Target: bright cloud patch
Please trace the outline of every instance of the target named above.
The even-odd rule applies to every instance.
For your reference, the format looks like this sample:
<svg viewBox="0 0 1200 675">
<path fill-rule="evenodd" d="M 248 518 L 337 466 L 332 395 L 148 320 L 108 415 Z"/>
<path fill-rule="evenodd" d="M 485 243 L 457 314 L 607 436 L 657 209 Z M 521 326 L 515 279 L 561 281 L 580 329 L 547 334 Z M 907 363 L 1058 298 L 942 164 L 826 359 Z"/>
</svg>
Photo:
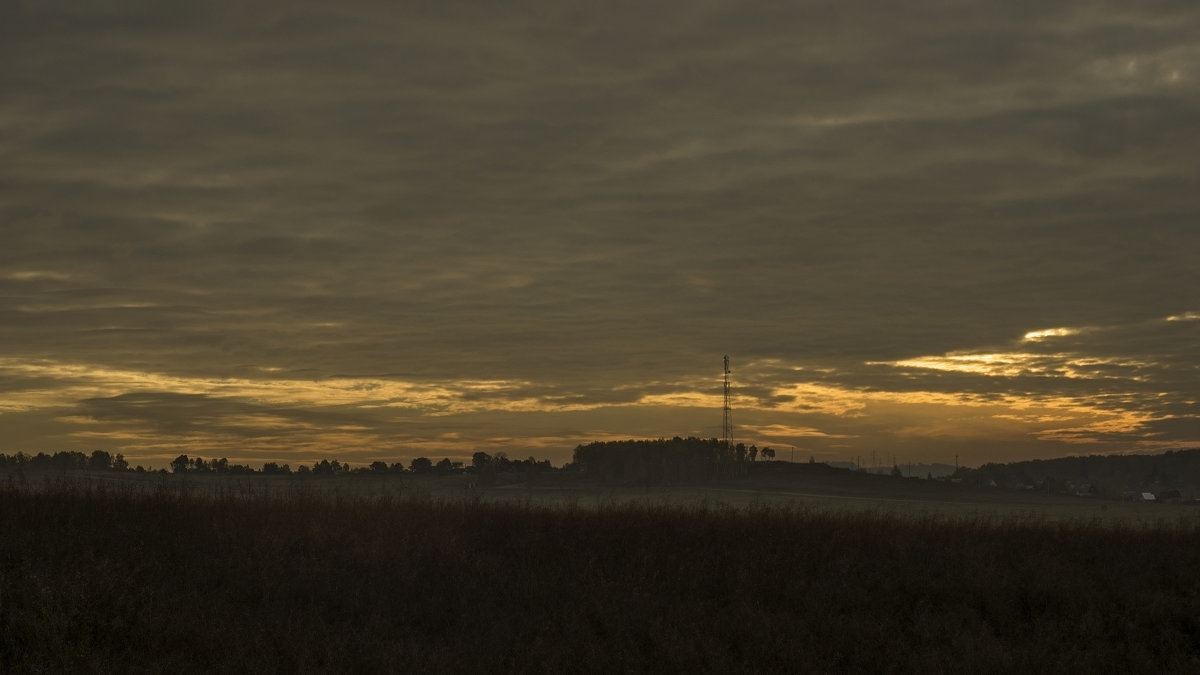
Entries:
<svg viewBox="0 0 1200 675">
<path fill-rule="evenodd" d="M 1041 341 L 1049 338 L 1070 336 L 1079 334 L 1081 332 L 1079 329 L 1067 328 L 1053 328 L 1027 332 L 1023 338 L 1026 341 Z"/>
<path fill-rule="evenodd" d="M 1150 366 L 1149 362 L 1131 359 L 1086 357 L 1070 354 L 1040 354 L 1012 352 L 1008 353 L 956 354 L 908 359 L 882 364 L 903 368 L 953 372 L 995 377 L 1057 377 L 1077 379 L 1137 379 L 1138 369 Z"/>
</svg>

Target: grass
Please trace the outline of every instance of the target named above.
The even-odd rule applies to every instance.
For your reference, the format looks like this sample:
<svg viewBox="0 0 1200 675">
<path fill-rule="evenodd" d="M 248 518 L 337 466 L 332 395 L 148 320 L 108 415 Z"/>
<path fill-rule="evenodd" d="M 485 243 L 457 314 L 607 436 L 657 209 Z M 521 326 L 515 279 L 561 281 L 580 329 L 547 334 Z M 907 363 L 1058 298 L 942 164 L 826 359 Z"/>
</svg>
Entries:
<svg viewBox="0 0 1200 675">
<path fill-rule="evenodd" d="M 157 491 L 61 484 L 0 490 L 0 671 L 11 672 L 909 672 L 1197 671 L 1200 663 L 1200 526 L 1186 521 L 1132 527 L 1113 522 L 896 515 L 877 510 L 830 510 L 766 505 L 738 508 L 716 503 L 682 507 L 614 500 L 589 507 L 524 502 L 290 491 L 215 494 L 167 487 Z"/>
</svg>

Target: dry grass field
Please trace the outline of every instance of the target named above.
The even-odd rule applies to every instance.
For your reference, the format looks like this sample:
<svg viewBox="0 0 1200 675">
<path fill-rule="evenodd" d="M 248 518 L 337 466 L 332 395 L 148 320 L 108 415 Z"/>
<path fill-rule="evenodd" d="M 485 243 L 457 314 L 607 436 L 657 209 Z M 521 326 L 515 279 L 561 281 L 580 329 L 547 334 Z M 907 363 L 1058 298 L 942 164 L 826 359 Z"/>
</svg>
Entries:
<svg viewBox="0 0 1200 675">
<path fill-rule="evenodd" d="M 957 489 L 909 502 L 892 490 L 875 497 L 855 493 L 855 484 L 825 485 L 823 493 L 750 484 L 609 489 L 561 480 L 470 487 L 460 476 L 395 481 L 345 478 L 301 481 L 153 475 L 136 482 L 112 482 L 99 475 L 15 480 L 0 492 L 0 670 L 7 672 L 965 672 L 1193 671 L 1200 667 L 1200 526 L 1187 507 L 1082 503 L 1076 511 L 1058 499 L 974 501 Z"/>
</svg>

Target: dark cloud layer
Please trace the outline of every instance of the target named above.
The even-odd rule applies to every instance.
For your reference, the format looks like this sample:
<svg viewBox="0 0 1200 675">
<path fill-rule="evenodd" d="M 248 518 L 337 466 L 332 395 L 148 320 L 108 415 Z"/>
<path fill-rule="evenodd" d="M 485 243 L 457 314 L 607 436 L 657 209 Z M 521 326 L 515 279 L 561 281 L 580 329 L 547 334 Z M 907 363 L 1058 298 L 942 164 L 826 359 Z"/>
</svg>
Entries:
<svg viewBox="0 0 1200 675">
<path fill-rule="evenodd" d="M 553 450 L 590 435 L 712 433 L 709 405 L 722 354 L 733 353 L 752 424 L 821 431 L 857 444 L 897 443 L 943 457 L 955 443 L 919 430 L 937 412 L 851 413 L 782 409 L 790 386 L 817 385 L 859 396 L 914 394 L 1008 397 L 1043 406 L 1062 398 L 1131 420 L 1079 422 L 1106 433 L 1102 451 L 1195 441 L 1199 266 L 1200 12 L 1191 3 L 723 2 L 694 3 L 315 3 L 5 3 L 0 22 L 0 353 L 6 365 L 0 425 L 14 440 L 68 442 L 92 419 L 108 430 L 131 396 L 151 396 L 156 421 L 189 414 L 167 401 L 182 395 L 214 419 L 246 418 L 245 404 L 308 411 L 315 439 L 326 407 L 349 404 L 367 442 L 401 453 L 387 438 L 465 447 L 502 437 Z M 251 401 L 249 386 L 220 394 L 211 381 L 366 381 L 457 390 L 451 409 L 396 425 L 375 402 Z M 953 354 L 1041 353 L 1038 372 L 984 372 L 911 363 Z M 1015 456 L 1072 451 L 1025 425 L 973 446 Z M 67 419 L 56 436 L 29 432 L 51 404 Z M 1058 326 L 1079 331 L 1039 342 L 1022 336 Z M 456 386 L 466 382 L 507 382 L 500 391 Z M 63 374 L 64 364 L 111 375 Z M 815 443 L 799 431 L 774 442 Z M 138 372 L 166 380 L 122 382 Z"/>
</svg>

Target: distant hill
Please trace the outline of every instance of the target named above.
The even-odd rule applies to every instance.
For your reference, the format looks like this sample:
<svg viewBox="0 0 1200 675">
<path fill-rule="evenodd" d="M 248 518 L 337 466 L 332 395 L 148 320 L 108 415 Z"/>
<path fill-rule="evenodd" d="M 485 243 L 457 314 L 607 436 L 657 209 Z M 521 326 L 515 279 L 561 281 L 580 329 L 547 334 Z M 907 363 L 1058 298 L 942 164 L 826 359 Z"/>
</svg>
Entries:
<svg viewBox="0 0 1200 675">
<path fill-rule="evenodd" d="M 1012 489 L 1033 490 L 1054 493 L 1087 493 L 1102 497 L 1119 498 L 1130 492 L 1146 492 L 1188 500 L 1200 498 L 1200 449 L 1189 449 L 1152 455 L 1096 455 L 1006 463 L 988 463 L 976 469 L 960 469 L 957 475 L 964 482 Z"/>
<path fill-rule="evenodd" d="M 760 462 L 746 464 L 741 475 L 714 480 L 710 485 L 725 489 L 770 492 L 807 497 L 845 498 L 928 503 L 941 502 L 1039 506 L 1078 503 L 1078 497 L 1059 494 L 1049 494 L 1023 490 L 1003 490 L 988 486 L 944 479 L 928 479 L 880 474 L 817 463 Z"/>
<path fill-rule="evenodd" d="M 894 492 L 896 498 L 973 500 L 982 487 L 995 493 L 995 487 L 1009 491 L 1011 499 L 1020 499 L 1017 493 L 1032 497 L 1089 496 L 1114 499 L 1152 494 L 1159 500 L 1184 501 L 1200 500 L 1200 449 L 1178 450 L 1155 455 L 1097 455 L 1005 463 L 989 463 L 975 469 L 934 464 L 905 465 L 867 470 L 852 464 L 834 463 L 756 461 L 739 446 L 733 450 L 716 439 L 676 438 L 668 439 L 595 442 L 575 447 L 573 463 L 564 468 L 582 479 L 605 484 L 654 486 L 709 483 L 734 484 L 756 489 L 810 490 L 816 493 L 859 494 Z M 959 489 L 947 492 L 952 483 Z"/>
</svg>

